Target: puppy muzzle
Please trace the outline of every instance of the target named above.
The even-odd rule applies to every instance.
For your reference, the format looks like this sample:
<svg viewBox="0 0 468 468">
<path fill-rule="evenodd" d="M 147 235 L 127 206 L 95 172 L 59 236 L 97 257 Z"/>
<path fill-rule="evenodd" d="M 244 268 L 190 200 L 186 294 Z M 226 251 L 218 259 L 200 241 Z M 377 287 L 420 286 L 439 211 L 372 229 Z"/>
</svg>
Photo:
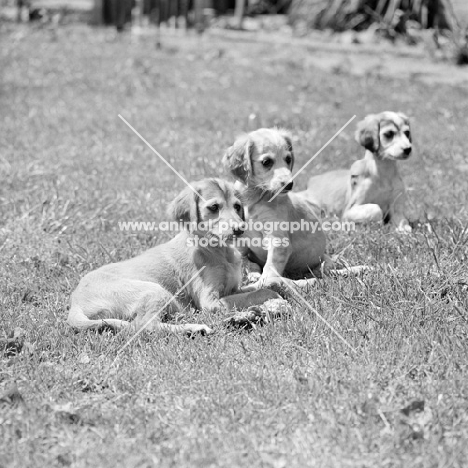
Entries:
<svg viewBox="0 0 468 468">
<path fill-rule="evenodd" d="M 275 192 L 280 191 L 280 193 L 286 193 L 290 191 L 293 187 L 293 183 L 290 179 L 290 177 L 287 178 L 289 179 L 279 179 L 273 180 L 270 186 L 270 189 Z"/>
<path fill-rule="evenodd" d="M 230 219 L 226 220 L 222 220 L 218 222 L 216 228 L 216 232 L 220 237 L 225 238 L 240 237 L 245 231 L 245 222 L 240 218 L 237 220 Z"/>
<path fill-rule="evenodd" d="M 398 157 L 395 157 L 395 159 L 401 160 L 405 160 L 409 158 L 411 154 L 412 150 L 412 147 L 408 147 L 403 149 Z"/>
<path fill-rule="evenodd" d="M 286 193 L 290 191 L 291 190 L 292 190 L 294 184 L 292 180 L 291 182 L 290 182 L 284 186 L 283 187 L 282 193 Z"/>
<path fill-rule="evenodd" d="M 233 235 L 237 237 L 238 237 L 244 234 L 244 230 L 240 227 L 237 227 L 233 228 Z"/>
</svg>

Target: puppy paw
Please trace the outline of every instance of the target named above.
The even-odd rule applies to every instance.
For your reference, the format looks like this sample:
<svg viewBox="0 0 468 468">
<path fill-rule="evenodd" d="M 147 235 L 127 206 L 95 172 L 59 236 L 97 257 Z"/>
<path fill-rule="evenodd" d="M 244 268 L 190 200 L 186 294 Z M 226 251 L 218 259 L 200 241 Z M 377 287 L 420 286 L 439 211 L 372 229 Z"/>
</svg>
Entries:
<svg viewBox="0 0 468 468">
<path fill-rule="evenodd" d="M 250 306 L 247 310 L 238 312 L 232 316 L 224 320 L 224 323 L 229 326 L 238 328 L 247 329 L 254 328 L 259 325 L 262 325 L 266 323 L 271 323 L 274 319 L 291 317 L 292 312 L 292 308 L 288 301 L 281 298 L 275 298 L 273 299 L 269 299 L 260 306 Z"/>
<path fill-rule="evenodd" d="M 203 336 L 209 335 L 214 333 L 215 332 L 211 328 L 206 325 L 202 324 L 192 324 L 187 326 L 186 330 L 186 334 L 191 337 L 195 335 L 199 334 Z"/>
<path fill-rule="evenodd" d="M 224 323 L 229 326 L 237 328 L 244 328 L 242 329 L 252 328 L 260 324 L 264 321 L 266 314 L 264 310 L 259 306 L 250 306 L 247 310 L 238 312 L 232 316 L 224 320 Z"/>
<path fill-rule="evenodd" d="M 266 311 L 266 321 L 270 321 L 270 319 L 287 318 L 292 315 L 292 308 L 289 302 L 284 299 L 281 298 L 277 299 L 271 299 L 267 301 L 263 304 L 263 307 Z"/>
<path fill-rule="evenodd" d="M 259 279 L 258 284 L 263 288 L 269 288 L 277 286 L 280 286 L 284 280 L 284 278 L 279 276 L 268 276 Z"/>
<path fill-rule="evenodd" d="M 412 228 L 408 223 L 407 221 L 404 221 L 400 223 L 396 229 L 396 232 L 403 234 L 408 234 L 412 232 Z"/>
</svg>

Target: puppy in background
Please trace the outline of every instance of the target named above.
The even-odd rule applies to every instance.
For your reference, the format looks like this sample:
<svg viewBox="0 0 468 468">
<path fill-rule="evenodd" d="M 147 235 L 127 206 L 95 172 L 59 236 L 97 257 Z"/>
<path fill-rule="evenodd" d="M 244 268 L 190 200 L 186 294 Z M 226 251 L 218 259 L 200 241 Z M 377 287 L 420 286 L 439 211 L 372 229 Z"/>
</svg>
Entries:
<svg viewBox="0 0 468 468">
<path fill-rule="evenodd" d="M 233 244 L 234 239 L 243 234 L 242 225 L 244 218 L 243 206 L 232 184 L 215 178 L 192 183 L 196 193 L 189 187 L 180 193 L 169 207 L 169 213 L 174 220 L 189 223 L 191 228 L 184 229 L 171 240 L 148 250 L 136 257 L 122 262 L 106 265 L 86 275 L 71 296 L 71 306 L 68 317 L 68 324 L 78 329 L 96 329 L 108 326 L 119 330 L 131 324 L 138 328 L 144 326 L 149 330 L 167 330 L 172 332 L 211 333 L 211 329 L 203 324 L 187 324 L 179 325 L 162 323 L 162 319 L 181 311 L 183 307 L 190 305 L 215 313 L 262 304 L 267 300 L 281 297 L 276 293 L 267 290 L 238 294 L 242 276 L 240 254 Z M 209 240 L 209 243 L 195 242 L 200 239 Z"/>
<path fill-rule="evenodd" d="M 397 161 L 409 159 L 412 149 L 412 143 L 409 120 L 405 114 L 387 111 L 379 114 L 371 114 L 358 124 L 356 135 L 357 142 L 366 149 L 364 158 L 353 163 L 350 170 L 338 170 L 311 177 L 308 182 L 308 189 L 299 194 L 318 205 L 328 214 L 335 214 L 344 220 L 362 223 L 376 221 L 391 222 L 399 231 L 411 232 L 411 228 L 405 216 L 405 209 L 407 202 L 405 187 L 397 166 Z"/>
</svg>

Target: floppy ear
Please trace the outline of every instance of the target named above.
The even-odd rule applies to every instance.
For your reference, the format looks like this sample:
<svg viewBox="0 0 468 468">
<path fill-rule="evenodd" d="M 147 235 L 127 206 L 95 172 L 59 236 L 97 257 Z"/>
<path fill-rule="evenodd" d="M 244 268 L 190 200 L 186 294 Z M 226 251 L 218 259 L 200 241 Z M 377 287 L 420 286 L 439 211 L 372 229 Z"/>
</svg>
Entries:
<svg viewBox="0 0 468 468">
<path fill-rule="evenodd" d="M 235 178 L 245 183 L 251 173 L 251 152 L 253 143 L 248 134 L 238 137 L 235 142 L 226 152 L 223 157 L 223 164 L 231 173 Z"/>
<path fill-rule="evenodd" d="M 378 116 L 374 114 L 369 114 L 371 115 L 366 116 L 364 120 L 358 123 L 357 130 L 355 136 L 356 141 L 362 146 L 370 151 L 375 152 L 380 148 L 379 132 L 380 128 Z"/>
<path fill-rule="evenodd" d="M 189 187 L 187 187 L 171 202 L 168 208 L 168 213 L 171 218 L 176 221 L 189 222 L 193 222 L 198 223 L 199 221 L 198 195 Z"/>
<path fill-rule="evenodd" d="M 280 134 L 285 140 L 288 146 L 288 150 L 290 151 L 292 159 L 291 166 L 291 170 L 293 169 L 294 165 L 295 159 L 292 142 L 292 136 L 290 132 L 284 129 L 279 129 L 278 131 Z"/>
</svg>

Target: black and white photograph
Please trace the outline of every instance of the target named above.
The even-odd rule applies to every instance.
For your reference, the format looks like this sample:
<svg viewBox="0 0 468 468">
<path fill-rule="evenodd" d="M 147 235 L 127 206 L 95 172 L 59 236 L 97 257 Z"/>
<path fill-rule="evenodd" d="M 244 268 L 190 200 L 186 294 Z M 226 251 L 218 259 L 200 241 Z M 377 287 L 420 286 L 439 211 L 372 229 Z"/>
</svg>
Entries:
<svg viewBox="0 0 468 468">
<path fill-rule="evenodd" d="M 466 468 L 468 464 L 468 101 L 468 0 L 0 0 L 0 468 Z"/>
</svg>

